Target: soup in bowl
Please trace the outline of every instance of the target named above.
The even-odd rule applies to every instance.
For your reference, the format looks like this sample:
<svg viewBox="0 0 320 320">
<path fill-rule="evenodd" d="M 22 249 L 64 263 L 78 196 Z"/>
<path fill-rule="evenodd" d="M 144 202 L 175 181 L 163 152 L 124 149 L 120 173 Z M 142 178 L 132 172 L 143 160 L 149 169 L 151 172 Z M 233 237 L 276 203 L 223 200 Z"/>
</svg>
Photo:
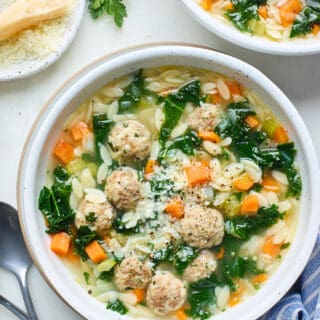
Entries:
<svg viewBox="0 0 320 320">
<path fill-rule="evenodd" d="M 55 264 L 43 268 L 51 283 L 53 278 L 63 285 L 66 280 L 72 284 L 70 288 L 57 289 L 63 297 L 77 296 L 76 300 L 68 301 L 82 314 L 91 319 L 106 316 L 117 318 L 119 314 L 138 319 L 200 319 L 232 317 L 233 312 L 245 307 L 243 319 L 253 318 L 261 314 L 276 301 L 271 297 L 266 307 L 248 311 L 248 307 L 269 290 L 274 291 L 274 280 L 286 273 L 286 286 L 276 285 L 280 297 L 287 290 L 299 273 L 311 251 L 316 232 L 313 225 L 306 227 L 301 221 L 305 206 L 304 193 L 311 188 L 307 169 L 299 161 L 300 153 L 306 154 L 291 121 L 301 121 L 285 97 L 285 107 L 269 95 L 267 90 L 245 75 L 257 73 L 277 98 L 283 96 L 274 85 L 256 70 L 235 59 L 206 49 L 178 46 L 160 46 L 134 50 L 102 62 L 100 66 L 109 66 L 111 70 L 96 66 L 89 68 L 81 78 L 72 83 L 66 93 L 76 90 L 61 106 L 61 110 L 48 108 L 43 116 L 53 124 L 44 136 L 46 143 L 39 152 L 40 174 L 32 191 L 38 237 L 31 236 L 29 241 L 40 240 L 41 251 Z M 297 241 L 301 229 L 308 228 L 310 243 L 293 273 L 286 270 L 299 248 Z M 230 62 L 243 69 L 238 73 L 230 66 Z M 293 120 L 288 121 L 286 111 L 296 115 Z M 89 301 L 87 307 L 80 306 L 79 301 Z M 54 112 L 57 118 L 48 117 L 50 112 Z M 24 167 L 32 159 L 22 162 Z M 309 138 L 304 132 L 304 141 Z M 72 288 L 80 287 L 75 293 Z M 122 67 L 116 67 L 120 60 Z M 88 92 L 80 90 L 89 87 Z"/>
<path fill-rule="evenodd" d="M 225 40 L 229 41 L 234 44 L 245 48 L 261 52 L 278 55 L 303 55 L 319 53 L 320 23 L 319 17 L 320 9 L 318 1 L 282 0 L 254 1 L 240 0 L 182 0 L 181 2 L 194 17 L 196 19 L 210 31 Z"/>
</svg>

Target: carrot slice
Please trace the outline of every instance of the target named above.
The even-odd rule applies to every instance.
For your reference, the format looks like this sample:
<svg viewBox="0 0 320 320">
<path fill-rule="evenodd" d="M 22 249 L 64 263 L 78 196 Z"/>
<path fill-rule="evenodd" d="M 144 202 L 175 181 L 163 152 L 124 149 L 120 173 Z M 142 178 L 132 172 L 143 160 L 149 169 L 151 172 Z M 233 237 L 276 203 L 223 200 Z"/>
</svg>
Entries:
<svg viewBox="0 0 320 320">
<path fill-rule="evenodd" d="M 315 37 L 320 31 L 320 25 L 318 24 L 314 24 L 312 28 L 312 33 Z"/>
<path fill-rule="evenodd" d="M 190 186 L 194 186 L 199 184 L 203 184 L 210 181 L 211 177 L 210 176 L 210 171 L 207 162 L 193 162 L 190 166 L 185 168 L 188 180 Z"/>
<path fill-rule="evenodd" d="M 231 95 L 240 95 L 241 97 L 242 93 L 239 83 L 238 83 L 234 81 L 230 81 L 226 82 L 226 84 L 228 87 Z"/>
<path fill-rule="evenodd" d="M 143 289 L 135 289 L 132 291 L 135 296 L 136 296 L 137 300 L 136 302 L 137 304 L 143 301 L 145 297 L 145 290 Z"/>
<path fill-rule="evenodd" d="M 234 8 L 234 4 L 233 6 L 232 2 L 228 2 L 225 7 L 226 10 L 233 10 Z"/>
<path fill-rule="evenodd" d="M 262 5 L 260 6 L 259 6 L 258 10 L 258 14 L 265 19 L 267 19 L 268 15 L 267 7 L 266 5 Z"/>
<path fill-rule="evenodd" d="M 217 93 L 216 94 L 210 95 L 211 102 L 215 104 L 218 104 L 224 101 L 221 95 Z"/>
<path fill-rule="evenodd" d="M 74 156 L 74 147 L 63 139 L 61 139 L 56 145 L 53 152 L 58 158 L 66 164 L 73 160 Z"/>
<path fill-rule="evenodd" d="M 107 258 L 107 254 L 106 253 L 97 241 L 93 241 L 85 247 L 85 251 L 89 257 L 94 263 L 98 263 L 106 259 Z"/>
<path fill-rule="evenodd" d="M 281 250 L 281 244 L 282 243 L 278 244 L 273 243 L 273 236 L 267 238 L 262 248 L 262 251 L 266 254 L 272 257 L 276 257 L 280 254 Z"/>
<path fill-rule="evenodd" d="M 181 219 L 184 215 L 184 206 L 183 201 L 179 198 L 174 198 L 169 202 L 165 208 L 165 212 L 174 218 Z"/>
<path fill-rule="evenodd" d="M 265 189 L 269 191 L 274 191 L 276 192 L 280 190 L 280 187 L 278 181 L 277 181 L 270 175 L 268 175 L 264 177 L 262 181 L 262 185 L 264 188 Z"/>
<path fill-rule="evenodd" d="M 244 288 L 243 284 L 239 281 L 237 283 L 238 287 L 237 287 L 236 291 L 232 292 L 230 295 L 228 304 L 229 306 L 233 306 L 239 303 L 241 298 L 241 296 L 244 290 Z"/>
<path fill-rule="evenodd" d="M 217 252 L 216 257 L 218 259 L 223 259 L 224 257 L 225 250 L 224 247 L 221 247 L 219 251 Z"/>
<path fill-rule="evenodd" d="M 202 6 L 204 10 L 210 10 L 212 6 L 213 0 L 202 0 Z"/>
<path fill-rule="evenodd" d="M 288 26 L 292 24 L 295 19 L 296 16 L 302 9 L 303 8 L 300 0 L 288 0 L 279 8 L 281 21 L 283 26 Z"/>
<path fill-rule="evenodd" d="M 77 122 L 71 129 L 71 133 L 73 137 L 74 140 L 77 141 L 81 140 L 84 136 L 88 134 L 90 130 L 89 129 L 87 124 L 83 122 Z"/>
<path fill-rule="evenodd" d="M 251 178 L 247 173 L 245 173 L 242 175 L 237 179 L 233 182 L 234 187 L 240 191 L 246 191 L 250 189 L 254 184 L 254 182 Z"/>
<path fill-rule="evenodd" d="M 267 275 L 264 273 L 256 275 L 251 279 L 251 280 L 253 284 L 260 284 L 266 281 L 267 279 Z"/>
<path fill-rule="evenodd" d="M 211 141 L 215 143 L 219 142 L 221 140 L 220 138 L 215 132 L 211 131 L 204 131 L 200 130 L 199 132 L 198 130 L 198 135 L 202 140 L 206 140 Z"/>
<path fill-rule="evenodd" d="M 184 310 L 184 308 L 179 308 L 181 309 L 176 310 L 174 314 L 176 315 L 174 316 L 178 319 L 176 320 L 187 320 L 188 318 Z"/>
<path fill-rule="evenodd" d="M 252 128 L 256 128 L 259 124 L 259 122 L 256 117 L 252 116 L 248 116 L 245 118 L 245 122 Z"/>
<path fill-rule="evenodd" d="M 273 135 L 273 140 L 274 138 L 275 142 L 279 144 L 286 143 L 289 141 L 289 138 L 287 133 L 284 127 L 282 126 L 278 126 L 275 131 Z"/>
<path fill-rule="evenodd" d="M 145 174 L 150 174 L 154 172 L 154 167 L 156 163 L 156 160 L 150 159 L 147 162 L 146 166 L 145 167 Z"/>
<path fill-rule="evenodd" d="M 259 208 L 259 201 L 256 195 L 252 194 L 248 194 L 244 199 L 241 205 L 241 209 L 240 210 L 241 214 L 251 215 L 255 215 L 257 212 Z"/>
<path fill-rule="evenodd" d="M 64 232 L 60 232 L 53 235 L 51 241 L 51 245 L 50 247 L 53 252 L 59 255 L 66 255 L 69 249 L 71 239 L 70 235 Z"/>
</svg>

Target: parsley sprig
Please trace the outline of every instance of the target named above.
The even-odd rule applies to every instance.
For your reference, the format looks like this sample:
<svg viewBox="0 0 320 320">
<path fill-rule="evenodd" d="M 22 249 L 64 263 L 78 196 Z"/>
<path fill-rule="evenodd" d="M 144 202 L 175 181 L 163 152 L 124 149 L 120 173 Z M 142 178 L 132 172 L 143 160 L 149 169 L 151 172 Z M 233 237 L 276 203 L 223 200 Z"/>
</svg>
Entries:
<svg viewBox="0 0 320 320">
<path fill-rule="evenodd" d="M 88 8 L 91 15 L 93 19 L 97 19 L 106 14 L 114 17 L 114 21 L 119 28 L 123 25 L 123 21 L 126 16 L 127 18 L 127 14 L 126 7 L 123 2 L 123 0 L 89 0 L 89 4 Z"/>
</svg>

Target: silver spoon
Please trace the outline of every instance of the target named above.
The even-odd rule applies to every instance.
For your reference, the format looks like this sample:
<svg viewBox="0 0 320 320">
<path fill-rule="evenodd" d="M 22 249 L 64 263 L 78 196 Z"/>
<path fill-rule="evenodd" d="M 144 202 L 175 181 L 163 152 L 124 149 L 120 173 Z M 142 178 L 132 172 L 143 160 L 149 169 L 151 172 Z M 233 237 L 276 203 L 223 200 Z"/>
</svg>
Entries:
<svg viewBox="0 0 320 320">
<path fill-rule="evenodd" d="M 7 308 L 9 310 L 16 315 L 19 319 L 24 320 L 29 320 L 28 316 L 21 310 L 8 300 L 4 297 L 1 294 L 0 297 L 0 304 Z"/>
<path fill-rule="evenodd" d="M 0 202 L 0 267 L 14 274 L 18 280 L 26 307 L 28 315 L 31 320 L 36 320 L 38 319 L 32 302 L 27 283 L 27 274 L 32 262 L 24 243 L 18 219 L 18 215 L 16 210 L 7 204 Z"/>
</svg>

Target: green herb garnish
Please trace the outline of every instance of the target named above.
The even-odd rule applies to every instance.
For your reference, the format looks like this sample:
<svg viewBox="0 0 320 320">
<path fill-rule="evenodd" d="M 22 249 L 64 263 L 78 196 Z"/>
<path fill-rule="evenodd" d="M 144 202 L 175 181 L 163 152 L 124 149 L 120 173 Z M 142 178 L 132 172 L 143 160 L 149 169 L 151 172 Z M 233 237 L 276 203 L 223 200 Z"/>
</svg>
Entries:
<svg viewBox="0 0 320 320">
<path fill-rule="evenodd" d="M 88 8 L 91 15 L 93 19 L 97 19 L 106 14 L 112 16 L 113 16 L 115 24 L 120 28 L 123 24 L 124 18 L 128 16 L 127 15 L 126 7 L 123 2 L 123 0 L 89 0 L 89 4 Z"/>
</svg>

